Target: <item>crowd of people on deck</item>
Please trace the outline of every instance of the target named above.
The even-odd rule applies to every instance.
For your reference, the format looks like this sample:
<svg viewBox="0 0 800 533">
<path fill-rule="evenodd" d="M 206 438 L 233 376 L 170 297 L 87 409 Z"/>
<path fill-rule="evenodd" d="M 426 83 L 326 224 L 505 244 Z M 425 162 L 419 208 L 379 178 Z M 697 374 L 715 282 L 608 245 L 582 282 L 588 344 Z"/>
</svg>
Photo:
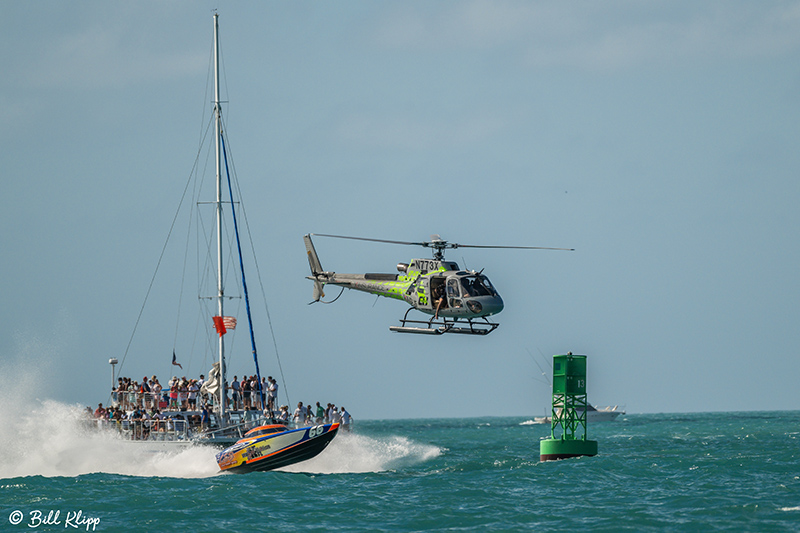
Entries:
<svg viewBox="0 0 800 533">
<path fill-rule="evenodd" d="M 151 378 L 143 377 L 140 382 L 127 377 L 120 377 L 117 381 L 117 386 L 112 389 L 112 403 L 127 412 L 132 411 L 138 408 L 148 410 L 156 409 L 193 411 L 197 409 L 198 398 L 202 397 L 205 402 L 211 401 L 209 394 L 201 393 L 201 389 L 205 381 L 204 376 L 201 374 L 199 379 L 187 379 L 184 375 L 181 379 L 174 375 L 163 387 L 155 375 Z"/>
<path fill-rule="evenodd" d="M 155 375 L 149 378 L 145 375 L 140 382 L 127 377 L 120 377 L 111 393 L 112 406 L 104 407 L 102 403 L 94 410 L 86 406 L 87 417 L 104 421 L 114 421 L 119 425 L 125 420 L 140 432 L 135 438 L 147 438 L 146 432 L 183 431 L 189 427 L 202 430 L 209 428 L 213 407 L 218 397 L 202 389 L 205 379 L 201 374 L 198 380 L 174 376 L 163 386 Z M 227 387 L 226 406 L 228 410 L 240 413 L 243 423 L 254 422 L 262 417 L 286 424 L 292 423 L 298 426 L 316 424 L 340 423 L 343 430 L 350 430 L 352 418 L 345 408 L 329 403 L 324 408 L 319 401 L 314 406 L 299 401 L 295 410 L 290 414 L 288 405 L 278 405 L 278 382 L 270 376 L 262 379 L 260 386 L 256 376 L 245 376 L 240 380 L 234 375 L 233 382 Z"/>
<path fill-rule="evenodd" d="M 334 404 L 328 403 L 324 409 L 318 401 L 315 408 L 310 404 L 304 406 L 302 402 L 298 402 L 297 406 L 292 416 L 292 421 L 297 425 L 309 425 L 313 423 L 321 424 L 340 423 L 343 429 L 349 430 L 352 422 L 352 418 L 349 412 L 342 406 L 337 408 Z M 282 405 L 281 410 L 281 417 L 285 411 L 288 415 L 288 407 Z"/>
<path fill-rule="evenodd" d="M 202 415 L 191 415 L 185 416 L 177 413 L 169 414 L 155 408 L 149 411 L 139 407 L 130 412 L 126 412 L 118 406 L 112 406 L 105 408 L 101 402 L 93 412 L 90 407 L 86 408 L 87 416 L 96 420 L 105 426 L 110 425 L 119 430 L 129 429 L 134 440 L 147 439 L 150 434 L 167 433 L 174 433 L 186 434 L 190 428 L 207 428 L 209 424 L 208 414 Z"/>
</svg>

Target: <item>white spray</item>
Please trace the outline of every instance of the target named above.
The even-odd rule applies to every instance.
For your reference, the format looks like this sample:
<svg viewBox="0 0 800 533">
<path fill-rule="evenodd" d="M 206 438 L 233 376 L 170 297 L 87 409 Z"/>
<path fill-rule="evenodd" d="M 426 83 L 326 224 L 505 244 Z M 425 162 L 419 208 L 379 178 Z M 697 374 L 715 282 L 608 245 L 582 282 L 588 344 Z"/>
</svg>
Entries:
<svg viewBox="0 0 800 533">
<path fill-rule="evenodd" d="M 40 475 L 49 477 L 62 476 L 72 477 L 92 473 L 106 473 L 147 477 L 152 476 L 186 478 L 208 477 L 220 474 L 214 456 L 218 450 L 205 446 L 177 446 L 166 443 L 147 443 L 125 440 L 114 432 L 98 430 L 85 412 L 85 407 L 35 398 L 34 393 L 43 391 L 40 377 L 20 370 L 36 366 L 8 363 L 0 365 L 0 437 L 0 479 Z M 280 469 L 284 471 L 312 473 L 358 473 L 391 470 L 426 461 L 441 454 L 439 447 L 416 443 L 404 437 L 373 437 L 341 432 L 317 458 Z"/>
</svg>

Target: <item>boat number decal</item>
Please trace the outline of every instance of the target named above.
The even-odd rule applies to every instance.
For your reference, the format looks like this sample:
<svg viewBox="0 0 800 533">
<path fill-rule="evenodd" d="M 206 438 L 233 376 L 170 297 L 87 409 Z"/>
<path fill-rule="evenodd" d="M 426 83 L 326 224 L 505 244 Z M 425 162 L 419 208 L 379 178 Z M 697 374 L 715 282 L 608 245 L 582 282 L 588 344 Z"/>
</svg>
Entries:
<svg viewBox="0 0 800 533">
<path fill-rule="evenodd" d="M 323 434 L 325 431 L 324 426 L 320 425 L 319 426 L 315 426 L 310 428 L 308 434 L 308 438 L 313 438 Z"/>
</svg>

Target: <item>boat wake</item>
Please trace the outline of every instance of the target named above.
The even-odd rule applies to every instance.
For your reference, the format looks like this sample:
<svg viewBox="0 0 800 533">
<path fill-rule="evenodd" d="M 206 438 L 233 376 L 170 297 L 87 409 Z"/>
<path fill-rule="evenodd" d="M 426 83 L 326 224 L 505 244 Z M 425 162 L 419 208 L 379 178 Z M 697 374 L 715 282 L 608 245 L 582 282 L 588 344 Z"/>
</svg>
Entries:
<svg viewBox="0 0 800 533">
<path fill-rule="evenodd" d="M 205 477 L 217 474 L 218 468 L 214 459 L 214 451 L 210 448 L 188 446 L 166 449 L 164 444 L 151 446 L 126 440 L 112 432 L 98 430 L 79 405 L 71 405 L 56 401 L 36 398 L 35 394 L 42 391 L 42 380 L 26 368 L 43 367 L 42 363 L 25 365 L 13 360 L 3 362 L 0 366 L 0 430 L 0 479 L 30 476 L 67 477 L 96 473 L 107 473 L 136 476 Z"/>
<path fill-rule="evenodd" d="M 0 377 L 0 404 L 4 406 L 0 413 L 0 450 L 0 479 L 30 476 L 71 477 L 95 473 L 103 473 L 147 477 L 199 478 L 219 475 L 219 469 L 215 459 L 216 449 L 206 446 L 176 445 L 168 443 L 147 443 L 125 440 L 115 433 L 96 429 L 81 407 L 52 400 L 35 399 L 27 392 L 34 389 L 16 372 L 17 381 L 8 387 L 10 373 L 2 372 L 6 377 Z M 321 474 L 379 472 L 412 466 L 439 456 L 442 451 L 439 447 L 418 443 L 400 436 L 375 437 L 341 432 L 319 456 L 308 461 L 285 467 L 281 471 Z"/>
<path fill-rule="evenodd" d="M 206 446 L 177 445 L 168 443 L 147 443 L 124 440 L 114 433 L 92 428 L 80 408 L 50 400 L 23 414 L 17 409 L 7 409 L 0 417 L 0 423 L 6 430 L 0 440 L 4 453 L 0 455 L 0 479 L 31 476 L 70 477 L 95 473 L 103 473 L 145 477 L 200 478 L 218 475 L 219 469 L 215 460 L 216 449 Z M 435 446 L 417 443 L 399 436 L 377 438 L 355 434 L 339 434 L 321 454 L 310 460 L 279 469 L 285 472 L 324 474 L 380 472 L 412 466 L 440 456 L 442 450 Z M 15 411 L 17 416 L 9 419 L 8 414 Z"/>
<path fill-rule="evenodd" d="M 71 477 L 95 473 L 103 473 L 146 477 L 200 478 L 218 475 L 219 469 L 215 460 L 216 449 L 206 446 L 177 445 L 168 443 L 147 443 L 124 440 L 114 433 L 94 429 L 79 408 L 47 399 L 39 407 L 22 414 L 19 409 L 7 409 L 0 417 L 0 424 L 7 429 L 0 438 L 0 444 L 5 452 L 0 455 L 0 479 L 30 476 Z M 412 466 L 440 456 L 442 450 L 435 446 L 416 443 L 404 437 L 395 436 L 378 438 L 349 433 L 340 433 L 321 454 L 310 460 L 279 469 L 285 472 L 324 474 L 380 472 Z M 8 414 L 15 411 L 17 416 L 9 419 Z"/>
<path fill-rule="evenodd" d="M 0 423 L 4 429 L 0 442 L 5 452 L 0 457 L 0 479 L 29 476 L 68 477 L 94 473 L 106 473 L 137 476 L 155 476 L 188 478 L 214 476 L 218 471 L 212 448 L 193 446 L 170 446 L 156 443 L 152 445 L 124 440 L 114 433 L 95 429 L 79 408 L 47 399 L 34 409 L 6 409 L 0 417 Z"/>
<path fill-rule="evenodd" d="M 310 460 L 279 469 L 279 471 L 316 474 L 361 473 L 389 471 L 412 466 L 438 457 L 442 452 L 441 448 L 431 445 L 417 443 L 405 437 L 391 436 L 378 438 L 340 431 L 334 440 L 321 454 Z"/>
</svg>

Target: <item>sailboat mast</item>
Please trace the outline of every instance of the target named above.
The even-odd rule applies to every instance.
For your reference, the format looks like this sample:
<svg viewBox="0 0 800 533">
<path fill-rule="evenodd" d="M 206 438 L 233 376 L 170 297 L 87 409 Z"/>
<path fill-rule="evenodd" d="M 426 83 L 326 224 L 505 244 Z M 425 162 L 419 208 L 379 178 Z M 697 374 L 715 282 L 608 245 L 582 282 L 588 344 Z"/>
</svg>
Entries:
<svg viewBox="0 0 800 533">
<path fill-rule="evenodd" d="M 214 77 L 215 95 L 214 99 L 215 133 L 216 181 L 216 221 L 217 243 L 217 294 L 218 316 L 224 317 L 223 253 L 222 246 L 223 242 L 222 213 L 222 178 L 221 141 L 222 130 L 219 73 L 219 56 L 218 13 L 213 14 L 214 22 Z M 224 335 L 219 335 L 219 367 L 220 390 L 219 416 L 222 423 L 226 423 L 226 379 Z"/>
</svg>

